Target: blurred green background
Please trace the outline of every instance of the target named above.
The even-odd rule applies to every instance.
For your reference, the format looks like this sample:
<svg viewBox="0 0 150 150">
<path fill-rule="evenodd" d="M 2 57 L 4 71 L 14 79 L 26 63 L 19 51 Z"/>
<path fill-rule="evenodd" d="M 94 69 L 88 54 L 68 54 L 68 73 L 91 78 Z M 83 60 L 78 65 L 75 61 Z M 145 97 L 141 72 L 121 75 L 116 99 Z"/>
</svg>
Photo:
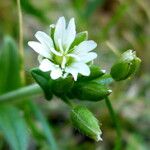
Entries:
<svg viewBox="0 0 150 150">
<path fill-rule="evenodd" d="M 68 20 L 73 16 L 75 19 L 78 32 L 86 30 L 89 32 L 89 39 L 92 39 L 97 42 L 98 46 L 96 50 L 99 56 L 95 62 L 108 72 L 109 72 L 110 68 L 117 58 L 113 51 L 115 50 L 121 53 L 129 49 L 136 50 L 137 54 L 142 60 L 142 64 L 139 71 L 134 78 L 132 78 L 127 81 L 120 82 L 116 85 L 111 85 L 113 92 L 110 97 L 114 108 L 118 115 L 121 124 L 122 130 L 123 145 L 122 150 L 150 150 L 150 12 L 149 8 L 150 4 L 150 0 L 41 0 L 21 0 L 21 4 L 23 16 L 24 44 L 24 60 L 26 84 L 30 84 L 34 82 L 30 74 L 30 69 L 38 65 L 37 59 L 37 55 L 28 47 L 27 42 L 32 39 L 36 31 L 41 30 L 48 33 L 50 24 L 55 23 L 60 16 L 65 16 Z M 51 145 L 51 138 L 49 132 L 52 129 L 55 140 L 60 150 L 112 150 L 114 146 L 115 142 L 116 133 L 104 101 L 94 103 L 88 102 L 82 103 L 85 105 L 95 114 L 102 124 L 101 128 L 103 133 L 102 137 L 104 141 L 100 142 L 95 142 L 86 137 L 73 128 L 69 120 L 69 111 L 68 107 L 56 98 L 49 102 L 44 100 L 43 96 L 39 96 L 33 99 L 34 103 L 31 103 L 31 99 L 8 104 L 0 108 L 0 150 L 8 150 L 10 146 L 15 150 L 26 150 L 24 144 L 27 145 L 25 135 L 28 136 L 29 145 L 27 146 L 29 150 L 44 150 L 55 149 L 48 146 Z M 9 35 L 15 41 L 18 47 L 19 33 L 17 5 L 16 0 L 0 0 L 0 43 L 1 51 L 6 47 L 12 49 L 11 44 L 7 47 L 4 43 L 4 38 Z M 1 84 L 0 88 L 6 87 L 5 90 L 1 90 L 0 94 L 6 93 L 8 91 L 13 90 L 21 86 L 17 81 L 17 74 L 13 74 L 13 67 L 9 66 L 5 83 Z M 12 127 L 6 120 L 14 117 L 13 123 L 15 128 L 17 128 L 17 116 L 10 116 L 11 112 L 14 114 L 21 113 L 23 120 L 21 122 L 26 122 L 26 127 L 28 133 L 20 135 L 21 129 L 16 134 L 17 138 L 14 139 Z M 5 69 L 6 63 L 2 60 L 0 67 L 0 76 L 6 76 Z M 11 63 L 19 65 L 19 62 L 10 59 L 16 58 L 13 53 L 8 56 Z M 20 138 L 22 145 L 17 149 L 15 141 L 18 143 Z M 9 82 L 13 75 L 15 82 Z M 23 143 L 20 137 L 21 137 L 25 140 Z M 45 124 L 41 123 L 44 119 Z M 8 112 L 8 108 L 5 107 L 11 107 Z M 7 112 L 9 117 L 5 116 Z M 5 40 L 6 44 L 9 41 Z"/>
</svg>

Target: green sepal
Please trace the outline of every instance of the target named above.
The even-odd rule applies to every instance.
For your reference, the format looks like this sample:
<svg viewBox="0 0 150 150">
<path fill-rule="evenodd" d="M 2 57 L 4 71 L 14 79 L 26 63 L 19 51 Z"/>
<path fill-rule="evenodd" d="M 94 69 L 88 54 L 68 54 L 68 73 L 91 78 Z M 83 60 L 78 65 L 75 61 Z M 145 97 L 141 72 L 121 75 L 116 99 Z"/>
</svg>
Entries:
<svg viewBox="0 0 150 150">
<path fill-rule="evenodd" d="M 37 68 L 33 68 L 31 71 L 31 74 L 32 76 L 35 80 L 40 86 L 43 90 L 45 95 L 45 97 L 47 100 L 51 100 L 53 95 L 52 92 L 52 90 L 51 85 L 53 80 L 50 78 L 49 72 L 43 72 Z"/>
<path fill-rule="evenodd" d="M 74 41 L 71 45 L 70 49 L 71 49 L 75 46 L 76 46 L 82 42 L 83 41 L 87 40 L 88 38 L 88 32 L 86 31 L 85 31 L 78 33 L 76 36 Z"/>
<path fill-rule="evenodd" d="M 80 132 L 93 139 L 97 141 L 102 140 L 100 136 L 101 136 L 102 133 L 100 129 L 99 123 L 97 119 L 95 117 L 86 107 L 82 106 L 77 106 L 73 108 L 71 112 L 71 120 L 75 128 L 77 128 Z"/>
<path fill-rule="evenodd" d="M 90 68 L 90 75 L 89 76 L 85 76 L 79 75 L 77 82 L 78 81 L 89 81 L 97 78 L 100 77 L 106 73 L 104 71 L 100 69 L 100 67 L 95 65 L 91 65 Z"/>
<path fill-rule="evenodd" d="M 132 65 L 130 69 L 128 74 L 130 75 L 134 75 L 138 70 L 140 66 L 141 62 L 141 61 L 138 57 L 136 58 L 132 61 Z"/>
<path fill-rule="evenodd" d="M 71 77 L 73 76 L 69 76 L 65 78 L 60 78 L 56 80 L 53 80 L 52 85 L 52 91 L 56 96 L 61 97 L 65 95 L 72 89 L 74 82 L 73 78 Z"/>
<path fill-rule="evenodd" d="M 123 62 L 118 62 L 112 66 L 111 71 L 110 73 L 113 79 L 117 81 L 125 80 L 126 79 L 130 77 L 130 76 L 135 74 L 138 69 L 140 65 L 141 61 L 139 58 L 137 58 L 135 59 L 130 62 L 122 61 Z"/>
<path fill-rule="evenodd" d="M 112 83 L 113 83 L 114 80 L 113 79 L 110 74 L 104 74 L 104 75 L 93 80 L 91 81 L 94 82 L 95 82 L 102 85 L 108 85 Z"/>
<path fill-rule="evenodd" d="M 110 73 L 113 79 L 117 81 L 124 80 L 129 76 L 128 72 L 129 73 L 131 63 L 122 62 L 118 62 L 112 66 L 111 71 Z"/>
<path fill-rule="evenodd" d="M 73 87 L 72 92 L 74 96 L 75 97 L 81 100 L 95 101 L 99 101 L 103 99 L 111 93 L 112 91 L 105 86 L 97 83 L 95 82 L 88 82 L 84 83 L 84 82 L 82 83 L 78 83 Z"/>
<path fill-rule="evenodd" d="M 53 26 L 50 26 L 50 36 L 54 41 L 54 38 L 55 26 L 51 25 Z"/>
</svg>

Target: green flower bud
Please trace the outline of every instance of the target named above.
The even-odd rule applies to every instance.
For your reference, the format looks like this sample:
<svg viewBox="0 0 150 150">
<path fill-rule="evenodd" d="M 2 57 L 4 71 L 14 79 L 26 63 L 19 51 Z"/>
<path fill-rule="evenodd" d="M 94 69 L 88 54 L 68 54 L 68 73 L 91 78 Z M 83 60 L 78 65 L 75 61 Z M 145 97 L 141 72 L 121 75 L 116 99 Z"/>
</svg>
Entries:
<svg viewBox="0 0 150 150">
<path fill-rule="evenodd" d="M 90 75 L 88 76 L 83 76 L 81 75 L 79 76 L 77 81 L 89 81 L 97 78 L 100 77 L 105 74 L 105 70 L 101 70 L 99 66 L 91 65 L 90 68 Z"/>
<path fill-rule="evenodd" d="M 76 106 L 71 112 L 71 120 L 75 128 L 77 128 L 80 132 L 93 139 L 97 141 L 98 141 L 102 140 L 101 135 L 102 133 L 100 129 L 98 120 L 95 117 L 86 107 L 82 106 Z"/>
<path fill-rule="evenodd" d="M 138 69 L 140 65 L 141 61 L 136 55 L 135 50 L 134 52 L 131 50 L 129 50 L 127 51 L 122 54 L 120 59 L 113 65 L 111 69 L 111 73 L 110 73 L 113 79 L 117 81 L 119 81 L 124 80 L 128 78 L 132 75 L 135 74 Z"/>
<path fill-rule="evenodd" d="M 104 85 L 99 84 L 95 82 L 87 82 L 85 83 L 80 83 L 76 84 L 72 90 L 74 96 L 79 99 L 82 100 L 97 101 L 99 101 L 103 99 L 107 96 L 113 91 L 109 89 Z"/>
</svg>

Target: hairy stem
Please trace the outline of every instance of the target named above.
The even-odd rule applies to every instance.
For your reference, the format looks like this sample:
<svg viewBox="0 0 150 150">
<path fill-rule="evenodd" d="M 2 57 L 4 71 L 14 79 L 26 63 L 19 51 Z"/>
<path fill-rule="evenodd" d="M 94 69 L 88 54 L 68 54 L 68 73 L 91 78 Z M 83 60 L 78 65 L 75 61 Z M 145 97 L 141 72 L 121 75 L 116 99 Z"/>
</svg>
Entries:
<svg viewBox="0 0 150 150">
<path fill-rule="evenodd" d="M 116 143 L 114 150 L 121 150 L 122 143 L 121 132 L 120 124 L 116 114 L 113 109 L 112 105 L 108 97 L 106 97 L 105 100 L 107 107 L 109 111 L 109 113 L 113 122 L 114 126 L 115 124 L 116 132 L 117 136 Z"/>
<path fill-rule="evenodd" d="M 20 99 L 24 99 L 28 97 L 34 96 L 40 94 L 44 93 L 43 92 L 39 85 L 37 84 L 33 84 L 31 85 L 17 89 L 18 90 L 11 91 L 5 94 L 1 95 L 0 96 L 0 102 L 5 102 L 12 101 L 10 102 Z"/>
</svg>

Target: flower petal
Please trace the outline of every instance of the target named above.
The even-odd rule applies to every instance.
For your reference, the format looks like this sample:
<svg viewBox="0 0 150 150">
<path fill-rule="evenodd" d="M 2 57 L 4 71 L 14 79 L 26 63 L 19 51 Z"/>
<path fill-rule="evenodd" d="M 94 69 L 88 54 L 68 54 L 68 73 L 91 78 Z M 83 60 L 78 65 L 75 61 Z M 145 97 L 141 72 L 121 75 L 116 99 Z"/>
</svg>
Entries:
<svg viewBox="0 0 150 150">
<path fill-rule="evenodd" d="M 97 54 L 95 52 L 92 52 L 88 53 L 86 55 L 82 55 L 81 57 L 81 61 L 85 63 L 87 63 L 91 61 L 97 57 Z"/>
<path fill-rule="evenodd" d="M 42 62 L 43 58 L 43 56 L 39 55 L 38 54 L 38 58 L 37 58 L 40 64 Z"/>
<path fill-rule="evenodd" d="M 38 42 L 33 41 L 29 41 L 28 44 L 34 51 L 47 58 L 51 58 L 50 51 L 50 49 L 49 49 L 45 46 Z"/>
<path fill-rule="evenodd" d="M 51 71 L 49 70 L 54 70 L 55 69 L 55 65 L 47 59 L 43 59 L 39 67 L 39 69 L 43 71 L 44 72 Z"/>
<path fill-rule="evenodd" d="M 49 48 L 54 46 L 53 43 L 53 42 L 50 36 L 49 36 L 45 33 L 41 31 L 37 31 L 39 32 L 36 32 L 35 36 L 41 43 L 42 44 L 43 44 L 49 47 Z"/>
<path fill-rule="evenodd" d="M 56 54 L 54 55 L 62 56 L 62 54 L 54 49 L 52 46 L 50 49 L 52 53 Z"/>
<path fill-rule="evenodd" d="M 59 68 L 55 68 L 57 69 L 52 70 L 50 74 L 51 78 L 55 80 L 56 79 L 57 79 L 62 76 L 62 70 Z"/>
<path fill-rule="evenodd" d="M 90 40 L 89 41 L 85 41 L 81 42 L 78 46 L 75 47 L 74 53 L 79 54 L 79 55 L 85 53 L 86 53 L 96 48 L 97 45 L 94 41 Z"/>
<path fill-rule="evenodd" d="M 65 71 L 72 74 L 73 75 L 77 73 L 79 73 L 85 76 L 89 76 L 90 74 L 90 70 L 88 66 L 88 65 L 85 64 L 81 62 L 74 62 L 76 63 L 72 63 L 70 66 L 66 67 Z"/>
<path fill-rule="evenodd" d="M 79 56 L 75 54 L 67 54 L 66 56 L 75 58 L 78 62 L 79 61 L 81 60 Z"/>
<path fill-rule="evenodd" d="M 66 73 L 70 73 L 73 77 L 75 81 L 77 80 L 78 72 L 75 68 L 70 67 L 66 67 L 65 70 Z"/>
<path fill-rule="evenodd" d="M 60 17 L 57 22 L 56 25 L 54 35 L 54 40 L 57 47 L 59 47 L 58 40 L 59 39 L 61 39 L 63 41 L 64 36 L 66 31 L 65 32 L 66 28 L 65 30 L 66 26 L 66 22 L 64 17 Z"/>
<path fill-rule="evenodd" d="M 66 30 L 66 35 L 65 35 L 63 43 L 64 43 L 64 47 L 66 48 L 66 53 L 68 51 L 71 45 L 75 38 L 76 34 L 76 30 L 74 18 L 73 18 L 71 19 L 70 20 L 68 26 Z"/>
</svg>

